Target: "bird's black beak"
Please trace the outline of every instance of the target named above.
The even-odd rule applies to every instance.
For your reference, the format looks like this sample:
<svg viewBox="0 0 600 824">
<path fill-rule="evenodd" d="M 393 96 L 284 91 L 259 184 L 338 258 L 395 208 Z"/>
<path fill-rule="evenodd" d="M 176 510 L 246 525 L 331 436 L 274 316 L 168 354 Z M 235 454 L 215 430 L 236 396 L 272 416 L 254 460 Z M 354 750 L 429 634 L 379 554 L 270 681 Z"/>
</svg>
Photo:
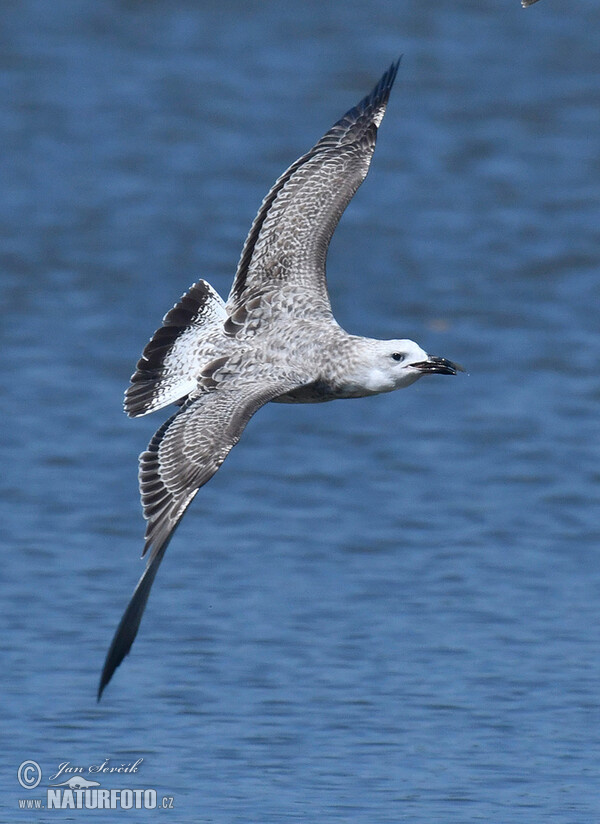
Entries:
<svg viewBox="0 0 600 824">
<path fill-rule="evenodd" d="M 445 358 L 430 356 L 425 361 L 409 364 L 414 368 L 424 374 L 437 374 L 456 375 L 458 371 L 465 372 L 463 367 Z"/>
</svg>

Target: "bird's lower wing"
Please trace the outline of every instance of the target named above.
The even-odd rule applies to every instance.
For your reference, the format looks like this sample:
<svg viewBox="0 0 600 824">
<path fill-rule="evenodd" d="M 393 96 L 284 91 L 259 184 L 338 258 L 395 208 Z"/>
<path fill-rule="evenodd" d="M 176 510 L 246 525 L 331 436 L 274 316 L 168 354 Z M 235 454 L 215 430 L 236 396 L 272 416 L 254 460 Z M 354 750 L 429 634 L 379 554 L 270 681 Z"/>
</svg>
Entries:
<svg viewBox="0 0 600 824">
<path fill-rule="evenodd" d="M 191 399 L 155 433 L 146 451 L 140 455 L 139 479 L 144 516 L 147 520 L 145 553 L 150 550 L 147 566 L 116 631 L 107 655 L 99 685 L 98 700 L 116 669 L 130 650 L 137 633 L 153 582 L 173 532 L 196 493 L 217 471 L 231 449 L 238 441 L 250 417 L 265 403 L 298 385 L 284 379 L 280 381 L 262 382 L 259 387 L 238 385 L 222 386 Z"/>
</svg>

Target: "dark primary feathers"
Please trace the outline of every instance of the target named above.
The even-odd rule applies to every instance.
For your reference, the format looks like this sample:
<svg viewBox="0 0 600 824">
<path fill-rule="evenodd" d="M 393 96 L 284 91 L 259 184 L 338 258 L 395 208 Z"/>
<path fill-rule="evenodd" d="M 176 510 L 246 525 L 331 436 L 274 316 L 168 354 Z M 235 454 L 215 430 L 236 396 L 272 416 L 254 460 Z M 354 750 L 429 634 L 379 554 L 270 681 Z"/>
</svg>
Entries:
<svg viewBox="0 0 600 824">
<path fill-rule="evenodd" d="M 137 634 L 153 582 L 167 547 L 168 540 L 149 562 L 137 585 L 135 590 L 117 628 L 106 657 L 99 684 L 97 696 L 99 702 L 104 689 L 111 679 L 114 672 L 129 652 Z"/>
<path fill-rule="evenodd" d="M 400 61 L 392 65 L 369 95 L 339 120 L 308 153 L 295 162 L 277 181 L 262 204 L 245 243 L 227 307 L 208 283 L 199 280 L 168 313 L 145 349 L 126 393 L 125 408 L 129 415 L 138 416 L 183 399 L 184 407 L 160 427 L 140 457 L 139 476 L 144 516 L 147 520 L 145 553 L 149 550 L 148 563 L 117 629 L 106 658 L 99 685 L 98 698 L 134 642 L 156 573 L 175 528 L 200 487 L 212 477 L 239 439 L 248 420 L 265 403 L 299 388 L 305 382 L 300 375 L 273 374 L 275 367 L 267 358 L 260 363 L 231 364 L 229 355 L 212 351 L 215 329 L 226 339 L 233 337 L 260 305 L 260 295 L 272 289 L 287 290 L 282 303 L 301 307 L 313 317 L 331 314 L 325 279 L 325 260 L 330 238 L 347 204 L 367 174 L 380 125 Z"/>
<path fill-rule="evenodd" d="M 116 669 L 129 652 L 137 633 L 154 578 L 175 529 L 196 493 L 216 472 L 233 446 L 237 443 L 249 418 L 265 403 L 297 385 L 283 378 L 278 381 L 266 377 L 256 385 L 229 385 L 191 399 L 156 432 L 147 449 L 140 455 L 139 466 L 140 487 L 144 516 L 147 520 L 146 541 L 143 554 L 150 550 L 148 563 L 116 632 L 107 655 L 98 690 L 98 701 Z"/>
<path fill-rule="evenodd" d="M 311 291 L 311 311 L 330 312 L 325 276 L 325 262 L 330 239 L 344 210 L 366 176 L 375 147 L 377 129 L 382 120 L 399 65 L 399 60 L 392 65 L 372 91 L 347 113 L 304 155 L 291 165 L 276 182 L 262 203 L 245 243 L 227 305 L 230 312 L 256 294 L 273 286 L 298 284 Z"/>
</svg>

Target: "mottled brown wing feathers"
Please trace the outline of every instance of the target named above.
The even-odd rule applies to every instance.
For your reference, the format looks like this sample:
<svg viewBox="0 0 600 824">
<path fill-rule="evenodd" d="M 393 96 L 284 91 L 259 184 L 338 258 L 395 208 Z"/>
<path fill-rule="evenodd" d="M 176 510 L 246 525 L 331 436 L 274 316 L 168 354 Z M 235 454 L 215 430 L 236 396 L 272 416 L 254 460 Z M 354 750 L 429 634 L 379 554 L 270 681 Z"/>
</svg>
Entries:
<svg viewBox="0 0 600 824">
<path fill-rule="evenodd" d="M 294 163 L 277 181 L 262 203 L 244 246 L 227 306 L 230 313 L 252 296 L 271 285 L 295 284 L 306 287 L 310 291 L 313 313 L 330 312 L 325 277 L 325 261 L 329 242 L 343 211 L 366 176 L 375 145 L 377 129 L 381 122 L 400 61 L 391 66 L 370 94 L 341 118 L 318 142 L 312 149 Z"/>
<path fill-rule="evenodd" d="M 155 576 L 174 531 L 199 488 L 215 474 L 232 448 L 238 441 L 248 420 L 264 403 L 294 387 L 294 383 L 284 380 L 277 382 L 221 387 L 213 391 L 208 391 L 187 401 L 184 407 L 157 430 L 148 447 L 140 456 L 139 479 L 144 516 L 147 520 L 145 553 L 150 550 L 148 563 L 114 636 L 105 661 L 98 692 L 98 700 L 115 671 L 130 650 L 137 633 Z"/>
</svg>

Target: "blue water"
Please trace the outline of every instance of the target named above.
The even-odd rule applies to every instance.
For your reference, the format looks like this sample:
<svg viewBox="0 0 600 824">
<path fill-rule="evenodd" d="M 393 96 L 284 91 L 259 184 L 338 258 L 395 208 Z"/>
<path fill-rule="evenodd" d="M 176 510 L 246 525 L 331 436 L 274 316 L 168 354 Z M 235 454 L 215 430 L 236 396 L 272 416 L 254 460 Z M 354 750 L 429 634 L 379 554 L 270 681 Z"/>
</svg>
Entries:
<svg viewBox="0 0 600 824">
<path fill-rule="evenodd" d="M 517 1 L 461 0 L 275 3 L 6 0 L 0 10 L 0 265 L 2 361 L 0 396 L 2 592 L 1 821 L 156 821 L 157 812 L 18 811 L 18 799 L 43 798 L 59 765 L 142 762 L 136 775 L 101 776 L 102 788 L 150 788 L 175 800 L 168 821 L 255 824 L 294 821 L 388 824 L 392 822 L 592 822 L 600 820 L 600 325 L 600 109 L 599 6 L 596 0 L 544 0 L 524 12 Z M 409 390 L 366 400 L 301 407 L 273 405 L 260 411 L 216 478 L 198 495 L 169 549 L 134 648 L 97 706 L 94 694 L 107 645 L 141 570 L 142 523 L 137 490 L 137 456 L 166 415 L 130 421 L 121 412 L 122 394 L 142 347 L 166 311 L 193 281 L 204 276 L 226 296 L 250 220 L 275 177 L 363 95 L 401 51 L 405 55 L 370 173 L 335 234 L 328 265 L 333 307 L 344 328 L 362 335 L 415 338 L 429 351 L 465 363 L 469 375 L 424 379 Z M 16 768 L 28 758 L 39 763 L 44 777 L 36 791 L 19 787 Z"/>
</svg>

